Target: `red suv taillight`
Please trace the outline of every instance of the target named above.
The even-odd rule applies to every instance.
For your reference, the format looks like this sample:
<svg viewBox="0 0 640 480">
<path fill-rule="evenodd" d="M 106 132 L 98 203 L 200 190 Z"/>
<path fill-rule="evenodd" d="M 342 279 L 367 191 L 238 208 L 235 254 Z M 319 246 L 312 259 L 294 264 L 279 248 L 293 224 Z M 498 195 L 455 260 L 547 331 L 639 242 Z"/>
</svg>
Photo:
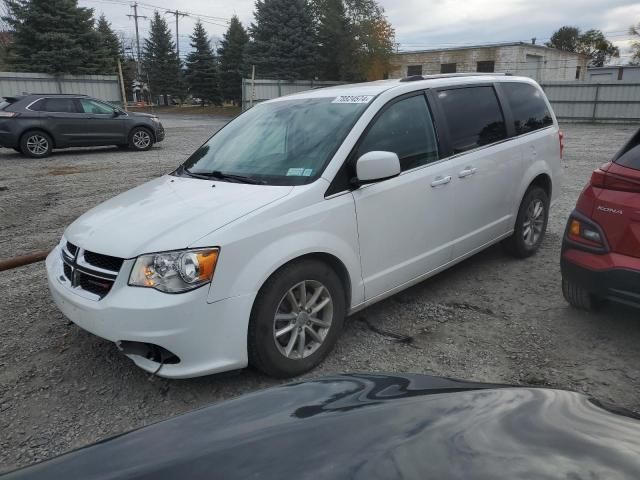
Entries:
<svg viewBox="0 0 640 480">
<path fill-rule="evenodd" d="M 608 172 L 607 169 L 610 164 L 606 164 L 593 172 L 590 183 L 594 187 L 611 190 L 640 193 L 640 181 L 633 178 L 626 177 Z"/>
<path fill-rule="evenodd" d="M 558 135 L 559 139 L 560 153 L 560 157 L 561 161 L 563 159 L 564 141 L 564 135 L 562 131 L 559 131 Z"/>
</svg>

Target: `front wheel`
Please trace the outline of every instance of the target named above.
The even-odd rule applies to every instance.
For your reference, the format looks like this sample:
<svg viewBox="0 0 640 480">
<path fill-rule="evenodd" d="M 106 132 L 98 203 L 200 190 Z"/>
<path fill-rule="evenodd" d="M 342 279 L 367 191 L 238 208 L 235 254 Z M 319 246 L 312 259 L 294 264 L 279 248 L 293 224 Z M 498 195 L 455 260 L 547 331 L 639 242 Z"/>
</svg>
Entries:
<svg viewBox="0 0 640 480">
<path fill-rule="evenodd" d="M 251 365 L 270 376 L 282 378 L 297 376 L 310 370 L 319 364 L 333 348 L 341 332 L 346 312 L 344 289 L 341 281 L 332 268 L 318 260 L 305 260 L 287 265 L 272 276 L 265 284 L 258 294 L 252 311 L 249 328 L 248 341 L 249 358 Z"/>
<path fill-rule="evenodd" d="M 129 139 L 129 147 L 133 150 L 142 151 L 146 151 L 152 148 L 154 142 L 152 133 L 147 129 L 143 127 L 136 127 L 130 132 Z"/>
<path fill-rule="evenodd" d="M 601 305 L 602 301 L 598 298 L 580 286 L 569 280 L 562 278 L 562 290 L 564 298 L 569 304 L 578 309 L 588 311 L 597 310 Z"/>
<path fill-rule="evenodd" d="M 53 144 L 51 137 L 46 133 L 39 131 L 30 131 L 32 132 L 27 132 L 21 137 L 20 150 L 24 155 L 33 158 L 44 158 L 49 156 L 52 152 Z"/>
<path fill-rule="evenodd" d="M 544 238 L 546 231 L 548 221 L 549 209 L 549 198 L 544 189 L 533 185 L 527 192 L 520 206 L 513 235 L 504 241 L 504 245 L 508 252 L 519 258 L 525 258 L 534 255 L 538 250 Z"/>
</svg>

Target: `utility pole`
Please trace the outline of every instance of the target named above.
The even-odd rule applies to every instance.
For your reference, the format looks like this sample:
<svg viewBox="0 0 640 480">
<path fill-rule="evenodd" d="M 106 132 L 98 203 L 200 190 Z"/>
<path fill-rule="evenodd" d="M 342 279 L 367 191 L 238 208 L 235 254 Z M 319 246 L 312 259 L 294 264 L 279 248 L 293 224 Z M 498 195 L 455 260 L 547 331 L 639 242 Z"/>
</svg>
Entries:
<svg viewBox="0 0 640 480">
<path fill-rule="evenodd" d="M 175 11 L 170 11 L 168 10 L 164 13 L 168 14 L 173 15 L 175 16 L 176 36 L 176 45 L 177 55 L 179 59 L 180 57 L 180 49 L 179 44 L 180 40 L 179 35 L 179 17 L 185 17 L 189 15 L 181 12 L 176 9 Z"/>
<path fill-rule="evenodd" d="M 134 15 L 126 15 L 130 18 L 133 18 L 135 23 L 136 38 L 137 52 L 137 69 L 138 77 L 140 80 L 141 76 L 141 53 L 140 46 L 139 29 L 138 18 L 147 19 L 147 16 L 138 15 L 138 3 L 134 2 L 131 6 L 134 11 Z"/>
</svg>

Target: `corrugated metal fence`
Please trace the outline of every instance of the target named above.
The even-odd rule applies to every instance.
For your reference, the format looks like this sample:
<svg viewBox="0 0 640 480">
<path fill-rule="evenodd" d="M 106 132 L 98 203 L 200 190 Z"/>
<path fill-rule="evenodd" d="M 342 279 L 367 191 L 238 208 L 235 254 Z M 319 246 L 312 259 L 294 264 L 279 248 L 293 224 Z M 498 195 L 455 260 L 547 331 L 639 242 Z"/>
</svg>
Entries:
<svg viewBox="0 0 640 480">
<path fill-rule="evenodd" d="M 84 94 L 116 104 L 121 104 L 121 94 L 117 76 L 84 75 L 80 76 L 71 75 L 59 76 L 54 76 L 46 74 L 34 73 L 0 72 L 0 96 L 10 96 L 28 93 L 55 93 Z"/>
<path fill-rule="evenodd" d="M 546 82 L 542 85 L 553 107 L 557 117 L 562 122 L 640 123 L 640 83 L 622 82 L 587 82 L 567 81 L 565 82 Z M 243 109 L 249 108 L 253 104 L 270 99 L 311 89 L 340 84 L 340 82 L 301 81 L 289 82 L 281 80 L 255 80 L 255 87 L 250 79 L 244 79 L 242 84 L 243 90 Z"/>
<path fill-rule="evenodd" d="M 242 84 L 242 103 L 243 111 L 255 104 L 267 100 L 312 89 L 336 85 L 339 85 L 343 82 L 305 80 L 293 81 L 262 79 L 256 79 L 254 84 L 251 79 L 243 79 Z"/>
<path fill-rule="evenodd" d="M 614 82 L 545 82 L 542 86 L 554 109 L 556 115 L 561 122 L 588 122 L 611 123 L 625 123 L 640 122 L 640 83 Z"/>
</svg>

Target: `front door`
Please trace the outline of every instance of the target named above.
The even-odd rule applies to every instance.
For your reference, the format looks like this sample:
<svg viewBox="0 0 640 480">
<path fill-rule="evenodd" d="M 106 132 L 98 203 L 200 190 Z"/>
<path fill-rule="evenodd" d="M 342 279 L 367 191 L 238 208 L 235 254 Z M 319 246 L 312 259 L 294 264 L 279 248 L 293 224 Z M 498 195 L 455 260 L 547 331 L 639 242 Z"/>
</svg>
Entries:
<svg viewBox="0 0 640 480">
<path fill-rule="evenodd" d="M 408 97 L 403 97 L 386 106 L 374 120 L 357 148 L 354 158 L 358 158 L 369 151 L 391 151 L 399 155 L 402 171 L 398 177 L 362 187 L 353 192 L 356 208 L 365 296 L 368 301 L 426 274 L 447 263 L 451 255 L 452 208 L 455 201 L 451 194 L 452 171 L 447 161 L 440 160 L 434 127 L 425 96 L 421 92 Z"/>
<path fill-rule="evenodd" d="M 84 136 L 86 144 L 91 145 L 104 145 L 127 144 L 124 117 L 117 114 L 116 109 L 109 105 L 89 98 L 79 98 L 80 110 L 85 114 L 86 122 L 84 125 Z"/>
</svg>

